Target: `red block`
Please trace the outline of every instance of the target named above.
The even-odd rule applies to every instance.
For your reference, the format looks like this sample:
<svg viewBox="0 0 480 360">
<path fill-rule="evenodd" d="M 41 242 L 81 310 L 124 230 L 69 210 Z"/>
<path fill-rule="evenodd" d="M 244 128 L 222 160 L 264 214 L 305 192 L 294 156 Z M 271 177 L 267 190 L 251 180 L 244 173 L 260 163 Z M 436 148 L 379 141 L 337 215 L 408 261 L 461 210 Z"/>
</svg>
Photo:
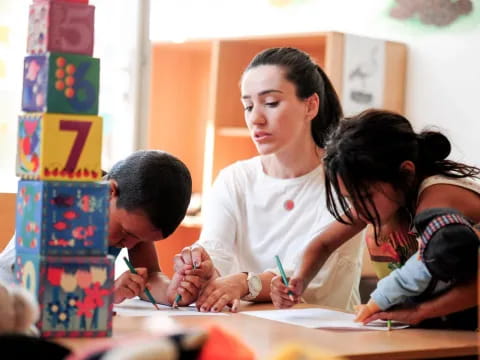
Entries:
<svg viewBox="0 0 480 360">
<path fill-rule="evenodd" d="M 53 1 L 42 0 L 34 2 L 30 7 L 29 16 L 29 25 L 27 43 L 27 53 L 32 54 L 43 54 L 47 52 L 58 52 L 80 54 L 91 56 L 93 54 L 94 40 L 94 15 L 95 7 L 91 5 L 87 5 L 86 1 L 70 1 L 66 2 L 57 0 Z"/>
</svg>

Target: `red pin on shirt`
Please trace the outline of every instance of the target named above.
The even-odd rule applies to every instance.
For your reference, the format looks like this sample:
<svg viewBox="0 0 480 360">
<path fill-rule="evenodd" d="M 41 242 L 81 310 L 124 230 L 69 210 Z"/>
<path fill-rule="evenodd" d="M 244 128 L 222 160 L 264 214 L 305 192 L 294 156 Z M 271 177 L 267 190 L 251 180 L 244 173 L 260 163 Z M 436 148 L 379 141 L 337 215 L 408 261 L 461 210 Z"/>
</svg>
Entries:
<svg viewBox="0 0 480 360">
<path fill-rule="evenodd" d="M 286 200 L 284 203 L 284 208 L 288 211 L 289 211 L 293 210 L 294 206 L 294 201 L 292 200 Z"/>
</svg>

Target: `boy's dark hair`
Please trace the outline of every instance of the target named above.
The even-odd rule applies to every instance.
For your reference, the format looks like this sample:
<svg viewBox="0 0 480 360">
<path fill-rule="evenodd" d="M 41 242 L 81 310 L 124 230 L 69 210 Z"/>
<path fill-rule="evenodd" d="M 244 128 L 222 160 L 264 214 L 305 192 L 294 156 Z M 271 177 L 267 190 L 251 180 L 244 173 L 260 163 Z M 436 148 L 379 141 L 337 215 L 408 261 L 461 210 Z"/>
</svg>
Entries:
<svg viewBox="0 0 480 360">
<path fill-rule="evenodd" d="M 326 134 L 331 130 L 335 128 L 343 114 L 341 105 L 335 90 L 329 79 L 322 69 L 316 64 L 312 60 L 308 54 L 296 48 L 283 47 L 267 49 L 257 54 L 251 61 L 245 70 L 245 72 L 258 66 L 265 65 L 276 65 L 282 67 L 286 73 L 286 79 L 295 85 L 298 98 L 306 99 L 316 92 L 319 98 L 319 110 L 317 115 L 311 122 L 311 131 L 313 139 L 318 146 L 323 148 L 325 144 Z"/>
<path fill-rule="evenodd" d="M 341 121 L 338 127 L 329 137 L 327 142 L 324 161 L 327 208 L 338 221 L 348 224 L 354 220 L 348 201 L 341 195 L 338 178 L 342 180 L 350 196 L 351 206 L 374 225 L 376 240 L 379 233 L 380 221 L 379 214 L 369 194 L 369 187 L 376 182 L 386 182 L 405 194 L 405 206 L 410 214 L 414 213 L 419 184 L 424 178 L 434 175 L 442 175 L 453 178 L 478 177 L 480 169 L 446 159 L 451 149 L 449 140 L 440 132 L 426 131 L 419 134 L 414 132 L 410 123 L 406 118 L 393 112 L 371 109 L 350 118 Z M 408 159 L 415 164 L 415 178 L 408 172 L 402 171 L 401 164 Z M 367 209 L 369 204 L 373 209 L 373 213 Z"/>
<path fill-rule="evenodd" d="M 115 164 L 107 175 L 107 179 L 114 179 L 118 184 L 118 194 L 117 207 L 125 209 L 126 211 L 141 210 L 145 212 L 153 226 L 162 231 L 164 238 L 168 237 L 178 226 L 183 219 L 190 201 L 192 189 L 192 182 L 190 172 L 183 162 L 169 153 L 155 150 L 140 150 Z"/>
</svg>

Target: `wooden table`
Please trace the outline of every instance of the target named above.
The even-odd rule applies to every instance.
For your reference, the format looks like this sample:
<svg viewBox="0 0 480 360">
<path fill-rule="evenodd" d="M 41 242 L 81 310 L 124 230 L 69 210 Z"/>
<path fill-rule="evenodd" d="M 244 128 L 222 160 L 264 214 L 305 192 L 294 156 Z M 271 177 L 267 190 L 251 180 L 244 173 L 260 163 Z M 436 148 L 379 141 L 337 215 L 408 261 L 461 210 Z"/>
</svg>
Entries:
<svg viewBox="0 0 480 360">
<path fill-rule="evenodd" d="M 352 359 L 419 359 L 466 356 L 478 354 L 478 333 L 469 331 L 425 330 L 413 329 L 395 330 L 390 332 L 380 331 L 330 330 L 312 329 L 245 315 L 240 313 L 227 316 L 178 316 L 173 319 L 186 327 L 207 327 L 211 325 L 218 325 L 236 335 L 246 343 L 255 353 L 259 359 L 267 358 L 283 344 L 297 343 L 307 346 L 325 350 L 327 352 Z M 142 328 L 145 319 L 141 317 L 121 317 L 115 316 L 113 323 L 113 337 L 120 337 L 139 332 Z M 57 342 L 67 346 L 74 350 L 84 349 L 86 345 L 102 340 L 99 339 L 56 339 Z M 248 311 L 271 309 L 273 305 L 253 305 L 248 307 Z M 303 306 L 298 307 L 314 307 L 313 305 Z"/>
</svg>

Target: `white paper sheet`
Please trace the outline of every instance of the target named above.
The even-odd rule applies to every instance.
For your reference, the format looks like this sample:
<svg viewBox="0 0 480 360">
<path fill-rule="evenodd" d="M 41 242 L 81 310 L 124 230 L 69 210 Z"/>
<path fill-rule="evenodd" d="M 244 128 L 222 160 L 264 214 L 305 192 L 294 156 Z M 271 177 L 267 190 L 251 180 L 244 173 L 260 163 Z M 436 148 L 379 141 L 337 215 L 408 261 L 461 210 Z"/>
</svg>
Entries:
<svg viewBox="0 0 480 360">
<path fill-rule="evenodd" d="M 148 316 L 155 315 L 160 313 L 171 316 L 194 315 L 192 316 L 219 315 L 224 316 L 229 315 L 226 313 L 198 312 L 194 306 L 180 307 L 177 309 L 165 305 L 157 304 L 160 310 L 155 309 L 151 302 L 145 301 L 137 298 L 135 299 L 128 299 L 124 301 L 120 304 L 114 305 L 113 311 L 115 311 L 117 315 L 122 316 Z"/>
<path fill-rule="evenodd" d="M 243 314 L 273 320 L 306 327 L 311 328 L 353 329 L 362 330 L 388 330 L 386 321 L 382 321 L 378 320 L 366 325 L 354 322 L 355 315 L 338 311 L 329 310 L 317 308 L 307 308 L 305 309 L 271 310 L 265 311 L 246 311 L 241 313 Z M 400 329 L 408 327 L 408 325 L 392 322 L 392 329 Z"/>
</svg>

